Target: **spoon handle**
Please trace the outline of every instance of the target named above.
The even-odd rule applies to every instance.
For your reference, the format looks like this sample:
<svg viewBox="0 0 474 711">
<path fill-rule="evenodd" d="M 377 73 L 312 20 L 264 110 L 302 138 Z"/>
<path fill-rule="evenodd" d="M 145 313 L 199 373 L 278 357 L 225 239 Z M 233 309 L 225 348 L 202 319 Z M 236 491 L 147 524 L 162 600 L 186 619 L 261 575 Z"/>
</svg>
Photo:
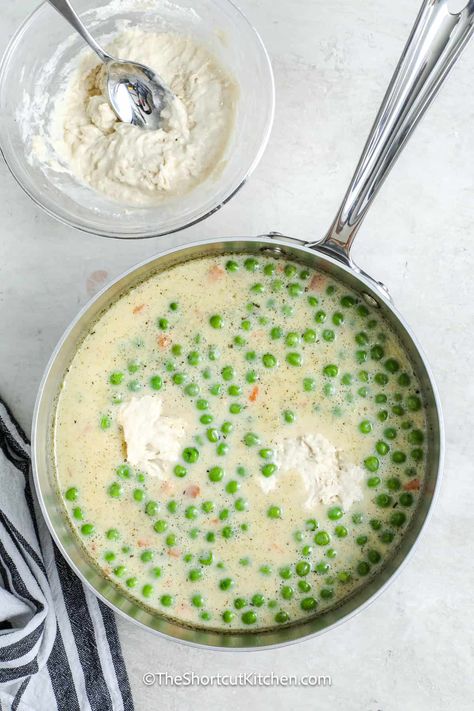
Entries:
<svg viewBox="0 0 474 711">
<path fill-rule="evenodd" d="M 472 35 L 474 27 L 474 0 L 467 1 L 463 11 L 451 13 L 448 6 L 452 0 L 424 0 L 423 4 L 383 101 L 355 172 L 337 215 L 324 240 L 306 245 L 317 248 L 346 263 L 352 264 L 350 257 L 350 249 L 355 236 L 374 198 L 407 141 Z"/>
<path fill-rule="evenodd" d="M 51 6 L 55 8 L 69 23 L 80 35 L 85 41 L 94 51 L 105 64 L 112 59 L 111 58 L 94 39 L 88 31 L 70 4 L 68 0 L 48 0 Z"/>
</svg>

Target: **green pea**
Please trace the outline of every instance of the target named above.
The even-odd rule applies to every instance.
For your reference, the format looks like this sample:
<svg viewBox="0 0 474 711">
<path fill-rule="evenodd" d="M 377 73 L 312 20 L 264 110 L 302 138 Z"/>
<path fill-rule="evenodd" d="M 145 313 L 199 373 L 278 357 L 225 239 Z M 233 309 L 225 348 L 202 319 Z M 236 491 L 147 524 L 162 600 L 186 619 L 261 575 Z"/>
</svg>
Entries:
<svg viewBox="0 0 474 711">
<path fill-rule="evenodd" d="M 329 588 L 324 588 L 320 590 L 320 595 L 322 599 L 327 600 L 332 599 L 334 595 L 334 593 L 333 589 Z"/>
<path fill-rule="evenodd" d="M 376 450 L 379 455 L 384 456 L 387 454 L 390 448 L 388 444 L 381 440 L 376 443 Z"/>
<path fill-rule="evenodd" d="M 408 440 L 410 444 L 421 444 L 424 440 L 424 435 L 422 431 L 418 429 L 415 429 L 410 432 L 408 436 Z"/>
<path fill-rule="evenodd" d="M 216 452 L 218 456 L 225 456 L 227 453 L 229 449 L 229 445 L 223 442 L 220 442 L 216 448 Z"/>
<path fill-rule="evenodd" d="M 183 450 L 182 455 L 183 459 L 188 463 L 194 463 L 198 460 L 199 456 L 199 452 L 196 448 L 192 447 L 187 447 Z"/>
<path fill-rule="evenodd" d="M 235 613 L 230 610 L 225 610 L 222 614 L 222 618 L 224 622 L 228 624 L 232 622 L 235 616 Z"/>
<path fill-rule="evenodd" d="M 196 506 L 192 505 L 188 506 L 185 510 L 185 517 L 188 519 L 193 520 L 197 518 L 199 514 L 199 512 Z"/>
<path fill-rule="evenodd" d="M 376 476 L 374 477 L 370 477 L 367 481 L 367 486 L 370 488 L 375 488 L 379 485 L 381 481 L 380 477 Z"/>
<path fill-rule="evenodd" d="M 386 508 L 390 506 L 392 502 L 392 498 L 387 494 L 384 493 L 380 494 L 376 497 L 376 503 L 379 507 Z"/>
<path fill-rule="evenodd" d="M 421 409 L 422 404 L 420 398 L 416 396 L 409 396 L 406 401 L 408 409 L 411 411 L 417 411 Z"/>
<path fill-rule="evenodd" d="M 208 473 L 208 477 L 211 482 L 218 482 L 222 480 L 224 476 L 224 471 L 221 467 L 217 466 L 215 466 L 210 469 Z"/>
<path fill-rule="evenodd" d="M 106 538 L 109 540 L 118 540 L 120 536 L 118 530 L 114 528 L 110 529 L 106 532 Z"/>
<path fill-rule="evenodd" d="M 323 372 L 325 376 L 335 378 L 338 374 L 339 370 L 338 366 L 334 364 L 329 364 L 331 365 L 328 365 L 323 368 Z"/>
<path fill-rule="evenodd" d="M 263 364 L 266 368 L 272 368 L 276 366 L 277 364 L 277 360 L 274 355 L 270 354 L 271 353 L 267 353 L 262 356 L 262 360 Z"/>
<path fill-rule="evenodd" d="M 78 489 L 75 487 L 71 487 L 67 489 L 65 493 L 65 497 L 67 500 L 72 502 L 77 500 L 78 494 Z"/>
<path fill-rule="evenodd" d="M 314 537 L 314 541 L 317 545 L 322 546 L 328 545 L 330 541 L 330 537 L 328 533 L 325 531 L 319 531 Z"/>
<path fill-rule="evenodd" d="M 315 315 L 314 318 L 315 322 L 319 323 L 323 323 L 325 322 L 327 317 L 326 313 L 322 310 L 318 310 Z"/>
<path fill-rule="evenodd" d="M 268 463 L 261 467 L 261 471 L 262 475 L 268 478 L 274 474 L 277 468 L 277 466 L 273 463 Z"/>
<path fill-rule="evenodd" d="M 296 297 L 300 296 L 303 292 L 303 287 L 298 283 L 290 283 L 288 286 L 288 292 L 292 297 Z"/>
<path fill-rule="evenodd" d="M 375 550 L 370 550 L 367 555 L 367 556 L 369 560 L 372 564 L 376 564 L 380 562 L 381 558 L 381 556 L 379 552 Z"/>
<path fill-rule="evenodd" d="M 199 562 L 202 564 L 200 565 L 204 565 L 208 566 L 212 564 L 213 560 L 213 553 L 210 551 L 205 554 L 204 554 L 199 557 Z"/>
<path fill-rule="evenodd" d="M 257 260 L 253 258 L 249 257 L 250 258 L 245 259 L 244 264 L 245 269 L 250 272 L 256 272 L 260 267 L 260 266 Z"/>
<path fill-rule="evenodd" d="M 380 465 L 378 458 L 374 456 L 369 456 L 364 460 L 364 464 L 367 470 L 374 473 L 375 472 L 379 469 L 379 463 Z"/>
<path fill-rule="evenodd" d="M 301 366 L 302 362 L 302 357 L 300 353 L 296 352 L 291 352 L 287 354 L 286 359 L 287 363 L 291 365 L 296 367 Z"/>
<path fill-rule="evenodd" d="M 271 575 L 272 571 L 271 567 L 269 565 L 265 564 L 261 566 L 260 565 L 259 572 L 262 574 L 266 576 L 267 576 Z"/>
<path fill-rule="evenodd" d="M 126 571 L 126 567 L 124 565 L 120 565 L 115 568 L 114 569 L 114 574 L 118 577 L 123 577 Z"/>
<path fill-rule="evenodd" d="M 395 534 L 391 531 L 387 530 L 382 533 L 379 538 L 381 542 L 385 544 L 389 544 L 393 541 Z"/>
<path fill-rule="evenodd" d="M 341 507 L 337 506 L 333 506 L 328 510 L 327 514 L 329 519 L 332 520 L 336 520 L 340 519 L 343 515 L 343 511 Z"/>
<path fill-rule="evenodd" d="M 151 377 L 150 382 L 150 387 L 154 390 L 159 391 L 162 387 L 162 378 L 158 375 L 156 375 Z"/>
<path fill-rule="evenodd" d="M 142 562 L 149 562 L 153 560 L 154 556 L 154 552 L 150 550 L 146 550 L 141 553 L 140 558 Z"/>
<path fill-rule="evenodd" d="M 363 434 L 367 434 L 371 432 L 373 428 L 372 424 L 371 422 L 367 420 L 363 420 L 359 425 L 359 429 Z"/>
<path fill-rule="evenodd" d="M 327 573 L 330 569 L 330 565 L 326 562 L 325 563 L 324 561 L 317 564 L 315 569 L 317 573 L 322 575 Z"/>
<path fill-rule="evenodd" d="M 316 382 L 313 377 L 312 379 L 308 377 L 303 379 L 303 388 L 305 392 L 311 392 L 315 390 L 316 386 Z"/>
<path fill-rule="evenodd" d="M 282 586 L 281 591 L 281 596 L 286 600 L 291 600 L 293 597 L 294 593 L 294 589 L 290 586 L 285 585 L 287 586 Z"/>
<path fill-rule="evenodd" d="M 388 412 L 385 410 L 383 410 L 379 412 L 377 416 L 379 420 L 379 421 L 384 422 L 388 417 Z"/>
<path fill-rule="evenodd" d="M 75 507 L 72 512 L 73 513 L 73 517 L 77 520 L 83 520 L 84 518 L 84 514 L 81 508 L 79 507 Z"/>
<path fill-rule="evenodd" d="M 386 395 L 382 393 L 378 393 L 375 397 L 375 402 L 378 404 L 386 403 L 387 401 L 387 395 Z"/>
<path fill-rule="evenodd" d="M 391 491 L 397 491 L 401 488 L 401 484 L 400 480 L 396 477 L 392 477 L 387 480 L 387 488 Z"/>
<path fill-rule="evenodd" d="M 295 565 L 295 570 L 298 576 L 303 577 L 307 575 L 310 571 L 310 566 L 308 562 L 306 561 L 300 561 Z"/>
<path fill-rule="evenodd" d="M 175 475 L 179 478 L 181 478 L 185 477 L 187 473 L 187 469 L 183 466 L 179 464 L 176 464 L 173 470 Z"/>
<path fill-rule="evenodd" d="M 241 404 L 237 403 L 231 403 L 231 404 L 229 407 L 229 412 L 232 414 L 238 414 L 242 411 L 243 407 Z"/>
<path fill-rule="evenodd" d="M 241 619 L 244 624 L 249 625 L 256 623 L 257 619 L 257 617 L 256 613 L 252 610 L 248 610 L 242 614 Z"/>
<path fill-rule="evenodd" d="M 196 408 L 201 411 L 206 410 L 209 408 L 209 402 L 205 399 L 200 398 L 196 402 Z"/>
<path fill-rule="evenodd" d="M 406 460 L 406 455 L 404 452 L 400 451 L 394 451 L 392 455 L 392 461 L 395 463 L 400 464 L 405 462 Z"/>
<path fill-rule="evenodd" d="M 346 527 L 341 525 L 337 525 L 334 530 L 337 537 L 339 538 L 343 538 L 347 537 L 348 533 L 348 531 Z"/>
<path fill-rule="evenodd" d="M 153 529 L 158 533 L 162 533 L 167 529 L 168 525 L 166 521 L 161 519 L 162 520 L 157 520 L 154 524 Z"/>
<path fill-rule="evenodd" d="M 356 301 L 351 295 L 344 295 L 340 300 L 340 304 L 345 308 L 349 308 L 355 305 Z"/>
<path fill-rule="evenodd" d="M 377 344 L 371 348 L 370 353 L 372 359 L 377 361 L 382 359 L 384 355 L 384 350 L 381 345 Z"/>
<path fill-rule="evenodd" d="M 227 484 L 225 488 L 226 492 L 230 494 L 236 494 L 240 487 L 240 483 L 236 480 L 232 480 L 227 483 Z"/>
<path fill-rule="evenodd" d="M 276 519 L 280 519 L 282 516 L 282 512 L 280 507 L 276 505 L 271 505 L 267 510 L 267 515 L 269 518 Z"/>
<path fill-rule="evenodd" d="M 104 555 L 104 559 L 109 563 L 114 561 L 116 557 L 116 554 L 112 551 L 107 551 Z"/>
<path fill-rule="evenodd" d="M 203 571 L 199 568 L 194 568 L 196 569 L 191 569 L 188 574 L 188 580 L 192 582 L 196 582 L 202 580 L 203 576 L 204 576 Z"/>
<path fill-rule="evenodd" d="M 310 591 L 311 589 L 311 585 L 305 580 L 301 580 L 299 581 L 298 582 L 298 587 L 301 592 L 306 593 Z"/>
<path fill-rule="evenodd" d="M 366 576 L 370 571 L 370 566 L 367 562 L 363 561 L 362 561 L 358 563 L 357 567 L 357 571 L 360 576 Z"/>
<path fill-rule="evenodd" d="M 151 596 L 153 592 L 153 586 L 149 584 L 145 584 L 142 588 L 142 595 L 146 598 L 152 597 Z"/>
<path fill-rule="evenodd" d="M 224 578 L 219 581 L 219 587 L 222 591 L 226 591 L 229 590 L 234 587 L 234 581 L 229 577 L 225 578 Z"/>
<path fill-rule="evenodd" d="M 400 365 L 397 360 L 393 358 L 389 358 L 389 359 L 385 361 L 384 366 L 389 372 L 393 374 L 397 372 L 400 368 Z"/>
<path fill-rule="evenodd" d="M 101 429 L 104 430 L 108 429 L 111 427 L 112 421 L 110 417 L 106 415 L 105 415 L 100 418 L 100 422 L 99 424 Z"/>
<path fill-rule="evenodd" d="M 335 334 L 333 330 L 329 329 L 325 329 L 322 333 L 323 340 L 327 342 L 333 342 L 335 339 Z"/>
<path fill-rule="evenodd" d="M 145 507 L 145 513 L 149 516 L 155 516 L 158 510 L 159 506 L 157 502 L 152 500 L 148 501 Z"/>
<path fill-rule="evenodd" d="M 380 520 L 376 519 L 371 519 L 369 523 L 370 523 L 371 528 L 375 531 L 380 530 L 382 523 Z"/>
<path fill-rule="evenodd" d="M 362 546 L 366 544 L 368 540 L 368 537 L 365 535 L 361 535 L 356 538 L 356 544 Z"/>
<path fill-rule="evenodd" d="M 237 511 L 242 512 L 247 510 L 248 508 L 248 502 L 244 499 L 242 498 L 238 498 L 235 502 L 235 507 Z"/>
<path fill-rule="evenodd" d="M 208 356 L 209 360 L 213 361 L 217 360 L 220 356 L 220 352 L 218 348 L 215 346 L 210 346 L 208 352 Z"/>
<path fill-rule="evenodd" d="M 310 612 L 316 609 L 317 605 L 317 602 L 314 597 L 309 597 L 302 599 L 300 605 L 301 609 L 307 612 Z"/>
<path fill-rule="evenodd" d="M 391 525 L 392 525 L 396 527 L 400 527 L 404 525 L 406 521 L 406 517 L 407 518 L 405 513 L 401 511 L 396 511 L 391 514 L 390 521 Z"/>
<path fill-rule="evenodd" d="M 285 340 L 285 344 L 290 347 L 292 347 L 298 344 L 300 339 L 299 338 L 298 334 L 295 332 L 289 332 L 286 337 Z"/>
<path fill-rule="evenodd" d="M 226 381 L 228 381 L 232 380 L 235 376 L 235 372 L 232 366 L 225 366 L 221 371 L 222 378 Z"/>
<path fill-rule="evenodd" d="M 193 366 L 197 366 L 201 361 L 201 357 L 199 353 L 196 351 L 192 351 L 188 354 L 187 359 L 188 363 Z"/>
<path fill-rule="evenodd" d="M 109 377 L 109 382 L 113 385 L 118 385 L 122 383 L 124 377 L 124 373 L 122 372 L 117 371 L 112 373 L 111 373 Z"/>
<path fill-rule="evenodd" d="M 284 410 L 282 414 L 283 414 L 283 418 L 286 424 L 291 424 L 295 421 L 296 417 L 294 412 L 290 410 Z"/>
<path fill-rule="evenodd" d="M 399 500 L 400 504 L 405 507 L 409 507 L 412 506 L 414 499 L 412 494 L 408 492 L 405 492 L 400 495 Z"/>
<path fill-rule="evenodd" d="M 224 321 L 221 315 L 217 314 L 210 316 L 209 322 L 212 328 L 217 329 L 222 329 Z"/>
<path fill-rule="evenodd" d="M 160 601 L 163 606 L 165 607 L 169 607 L 173 605 L 174 599 L 171 595 L 167 594 L 165 594 L 160 597 Z"/>
<path fill-rule="evenodd" d="M 235 272 L 239 270 L 239 265 L 236 261 L 232 260 L 228 260 L 226 264 L 226 270 L 231 273 Z"/>
<path fill-rule="evenodd" d="M 95 528 L 94 524 L 90 523 L 86 523 L 82 525 L 80 530 L 83 535 L 91 535 L 95 532 Z"/>
<path fill-rule="evenodd" d="M 123 493 L 123 489 L 121 485 L 117 482 L 114 482 L 109 486 L 108 491 L 108 495 L 113 498 L 120 498 L 120 497 Z"/>
<path fill-rule="evenodd" d="M 384 373 L 377 373 L 374 377 L 375 382 L 381 386 L 385 386 L 388 382 L 388 376 Z"/>
</svg>

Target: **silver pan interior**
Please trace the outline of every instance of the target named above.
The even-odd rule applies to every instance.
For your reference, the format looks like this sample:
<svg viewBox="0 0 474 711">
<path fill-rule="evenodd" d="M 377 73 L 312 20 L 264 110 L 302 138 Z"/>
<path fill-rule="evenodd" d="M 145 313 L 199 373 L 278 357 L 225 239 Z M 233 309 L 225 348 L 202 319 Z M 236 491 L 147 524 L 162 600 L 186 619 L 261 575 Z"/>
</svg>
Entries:
<svg viewBox="0 0 474 711">
<path fill-rule="evenodd" d="M 100 293 L 82 310 L 63 336 L 51 358 L 40 387 L 33 421 L 33 457 L 35 481 L 40 503 L 49 528 L 62 553 L 75 571 L 101 599 L 125 617 L 154 632 L 194 645 L 237 650 L 263 648 L 283 645 L 322 633 L 358 612 L 382 592 L 407 559 L 426 521 L 438 487 L 443 454 L 443 433 L 438 395 L 427 363 L 407 325 L 373 283 L 335 260 L 303 245 L 262 237 L 200 242 L 166 252 L 139 265 L 123 275 Z M 102 312 L 125 291 L 149 275 L 194 258 L 232 252 L 267 253 L 274 251 L 302 264 L 321 269 L 342 281 L 364 297 L 374 299 L 386 319 L 398 335 L 419 376 L 426 405 L 429 432 L 427 466 L 425 484 L 417 510 L 401 544 L 377 575 L 338 605 L 326 612 L 292 625 L 267 632 L 233 633 L 195 629 L 167 619 L 138 605 L 104 577 L 88 558 L 67 522 L 58 488 L 52 455 L 52 435 L 56 401 L 63 378 L 79 344 Z"/>
</svg>

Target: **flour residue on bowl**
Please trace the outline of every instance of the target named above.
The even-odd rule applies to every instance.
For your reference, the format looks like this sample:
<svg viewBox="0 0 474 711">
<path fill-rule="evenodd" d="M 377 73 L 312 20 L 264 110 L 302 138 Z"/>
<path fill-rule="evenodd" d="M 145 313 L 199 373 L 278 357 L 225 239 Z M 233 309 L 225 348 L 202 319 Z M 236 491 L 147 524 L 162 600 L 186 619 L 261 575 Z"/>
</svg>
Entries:
<svg viewBox="0 0 474 711">
<path fill-rule="evenodd" d="M 167 196 L 184 194 L 204 180 L 221 165 L 234 125 L 238 91 L 236 83 L 209 52 L 188 36 L 166 32 L 158 33 L 129 28 L 114 39 L 106 48 L 113 56 L 139 62 L 155 69 L 177 97 L 163 113 L 163 126 L 157 130 L 146 131 L 122 122 L 116 117 L 103 93 L 104 67 L 92 53 L 87 52 L 77 68 L 69 75 L 65 88 L 55 99 L 47 132 L 49 141 L 60 161 L 74 176 L 115 201 L 125 204 L 143 206 L 155 204 Z M 44 137 L 37 136 L 32 145 L 37 159 L 44 162 L 48 152 Z"/>
</svg>

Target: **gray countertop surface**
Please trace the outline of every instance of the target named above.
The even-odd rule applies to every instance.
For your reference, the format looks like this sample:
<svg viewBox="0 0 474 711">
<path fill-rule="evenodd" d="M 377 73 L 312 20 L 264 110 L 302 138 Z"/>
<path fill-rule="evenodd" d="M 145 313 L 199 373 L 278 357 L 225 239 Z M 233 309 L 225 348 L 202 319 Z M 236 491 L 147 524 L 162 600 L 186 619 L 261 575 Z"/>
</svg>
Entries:
<svg viewBox="0 0 474 711">
<path fill-rule="evenodd" d="M 408 565 L 386 593 L 365 611 L 328 634 L 286 649 L 249 653 L 217 653 L 182 646 L 154 636 L 120 619 L 119 629 L 137 709 L 271 709 L 394 711 L 460 711 L 474 708 L 472 681 L 473 554 L 472 515 L 473 474 L 472 415 L 474 357 L 473 302 L 474 150 L 474 44 L 469 47 L 395 168 L 369 215 L 357 241 L 354 257 L 364 268 L 387 284 L 397 306 L 416 332 L 434 370 L 442 397 L 447 433 L 447 453 L 444 480 L 432 520 Z M 321 237 L 335 213 L 418 8 L 416 0 L 335 0 L 241 0 L 240 5 L 260 31 L 270 53 L 276 77 L 277 103 L 273 134 L 265 156 L 251 180 L 230 204 L 205 222 L 172 237 L 123 243 L 86 235 L 59 224 L 40 211 L 18 187 L 4 165 L 0 165 L 1 230 L 0 249 L 0 391 L 28 432 L 38 383 L 50 353 L 69 321 L 99 286 L 133 264 L 172 245 L 218 235 L 254 235 L 273 230 L 309 239 Z M 333 685 L 324 688 L 212 687 L 146 686 L 141 679 L 146 672 L 186 672 L 199 674 L 248 672 L 331 675 Z M 17 25 L 36 4 L 33 0 L 3 0 L 0 12 L 0 46 L 2 50 Z"/>
</svg>

